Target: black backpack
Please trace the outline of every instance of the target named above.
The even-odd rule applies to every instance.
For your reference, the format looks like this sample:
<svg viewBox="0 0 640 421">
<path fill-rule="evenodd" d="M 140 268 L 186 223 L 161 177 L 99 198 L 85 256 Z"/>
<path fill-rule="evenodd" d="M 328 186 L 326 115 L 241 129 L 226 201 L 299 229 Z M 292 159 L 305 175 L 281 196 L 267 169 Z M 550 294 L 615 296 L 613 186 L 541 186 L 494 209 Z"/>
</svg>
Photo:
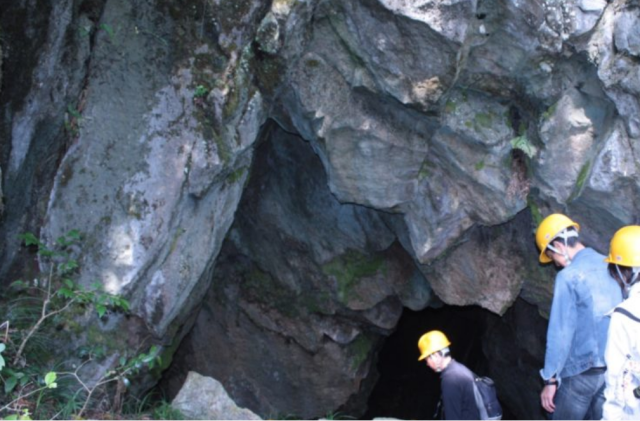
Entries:
<svg viewBox="0 0 640 421">
<path fill-rule="evenodd" d="M 474 393 L 477 407 L 480 415 L 479 420 L 502 420 L 502 409 L 497 397 L 496 387 L 494 382 L 491 378 L 483 376 L 479 376 L 473 372 L 474 380 Z"/>
</svg>

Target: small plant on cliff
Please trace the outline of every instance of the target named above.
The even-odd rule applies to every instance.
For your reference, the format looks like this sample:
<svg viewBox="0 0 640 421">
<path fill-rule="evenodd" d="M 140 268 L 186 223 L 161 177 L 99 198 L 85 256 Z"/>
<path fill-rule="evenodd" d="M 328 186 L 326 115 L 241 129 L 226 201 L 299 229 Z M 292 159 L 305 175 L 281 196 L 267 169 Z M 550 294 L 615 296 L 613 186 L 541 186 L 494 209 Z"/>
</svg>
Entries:
<svg viewBox="0 0 640 421">
<path fill-rule="evenodd" d="M 195 90 L 194 93 L 194 98 L 199 98 L 204 97 L 208 94 L 209 90 L 208 88 L 203 85 L 198 85 Z"/>
<path fill-rule="evenodd" d="M 180 411 L 172 407 L 170 403 L 166 401 L 162 401 L 158 406 L 153 409 L 153 419 L 172 420 L 183 420 L 187 419 L 184 414 Z"/>
<path fill-rule="evenodd" d="M 147 353 L 142 353 L 131 358 L 121 357 L 114 368 L 109 369 L 96 379 L 84 379 L 81 372 L 86 365 L 103 357 L 95 349 L 80 356 L 80 363 L 68 364 L 56 360 L 55 342 L 64 326 L 74 323 L 73 317 L 91 310 L 101 319 L 110 311 L 127 312 L 130 304 L 124 298 L 103 291 L 99 284 L 87 289 L 72 280 L 78 272 L 79 265 L 71 256 L 71 250 L 80 242 L 80 232 L 73 230 L 57 239 L 50 249 L 30 232 L 21 236 L 25 246 L 34 248 L 43 263 L 47 264 L 47 272 L 29 282 L 17 281 L 12 284 L 14 296 L 3 313 L 7 318 L 0 326 L 4 331 L 0 341 L 0 376 L 3 386 L 0 396 L 0 415 L 9 419 L 30 419 L 30 413 L 40 418 L 59 416 L 64 410 L 59 407 L 69 408 L 78 417 L 82 417 L 97 390 L 103 390 L 108 383 L 117 383 L 116 396 L 121 396 L 128 385 L 129 379 L 144 367 L 152 367 L 158 359 L 158 349 L 154 347 Z"/>
<path fill-rule="evenodd" d="M 537 148 L 529 141 L 525 134 L 516 137 L 511 140 L 511 145 L 513 149 L 519 149 L 531 159 L 534 157 L 537 152 Z"/>
<path fill-rule="evenodd" d="M 206 98 L 210 91 L 205 85 L 199 84 L 195 89 L 193 96 L 193 101 L 195 105 L 199 106 L 203 106 L 205 102 Z"/>
<path fill-rule="evenodd" d="M 82 120 L 82 116 L 80 112 L 76 108 L 71 105 L 68 105 L 65 115 L 64 122 L 64 126 L 66 131 L 72 138 L 76 138 L 79 134 L 80 124 Z"/>
<path fill-rule="evenodd" d="M 102 23 L 98 28 L 104 30 L 107 34 L 109 38 L 109 39 L 112 43 L 114 42 L 115 32 L 112 26 L 108 24 L 104 23 Z"/>
</svg>

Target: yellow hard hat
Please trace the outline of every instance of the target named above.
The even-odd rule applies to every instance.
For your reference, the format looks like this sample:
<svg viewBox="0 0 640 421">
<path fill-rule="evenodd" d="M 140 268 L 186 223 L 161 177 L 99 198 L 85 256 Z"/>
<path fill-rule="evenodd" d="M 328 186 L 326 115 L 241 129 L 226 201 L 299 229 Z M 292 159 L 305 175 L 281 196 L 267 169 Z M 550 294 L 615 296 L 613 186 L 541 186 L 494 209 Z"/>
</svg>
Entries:
<svg viewBox="0 0 640 421">
<path fill-rule="evenodd" d="M 609 255 L 605 260 L 607 262 L 621 265 L 629 267 L 640 267 L 640 226 L 625 226 L 617 231 L 611 239 Z"/>
<path fill-rule="evenodd" d="M 551 214 L 544 219 L 540 224 L 536 232 L 536 243 L 541 252 L 539 259 L 540 263 L 548 263 L 552 261 L 545 253 L 545 252 L 551 241 L 557 237 L 564 230 L 570 227 L 575 227 L 579 232 L 580 226 L 563 214 Z"/>
<path fill-rule="evenodd" d="M 450 346 L 450 343 L 446 336 L 441 331 L 433 330 L 422 335 L 418 342 L 418 346 L 421 354 L 418 360 L 419 361 L 423 360 L 433 353 L 441 350 Z"/>
</svg>

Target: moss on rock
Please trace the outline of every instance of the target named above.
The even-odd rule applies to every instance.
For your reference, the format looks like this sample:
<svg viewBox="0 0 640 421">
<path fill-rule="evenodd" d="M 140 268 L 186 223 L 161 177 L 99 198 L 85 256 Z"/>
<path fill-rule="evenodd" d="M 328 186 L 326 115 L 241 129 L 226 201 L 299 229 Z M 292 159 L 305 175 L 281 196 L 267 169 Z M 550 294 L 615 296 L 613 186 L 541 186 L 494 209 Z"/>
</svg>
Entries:
<svg viewBox="0 0 640 421">
<path fill-rule="evenodd" d="M 341 302 L 346 304 L 352 297 L 353 291 L 356 285 L 364 278 L 371 277 L 377 274 L 386 272 L 385 260 L 380 257 L 366 255 L 354 250 L 350 250 L 324 265 L 322 269 L 325 274 L 333 277 L 337 280 L 338 298 Z"/>
<path fill-rule="evenodd" d="M 373 346 L 373 341 L 369 337 L 364 334 L 360 334 L 348 346 L 348 353 L 351 359 L 351 367 L 354 371 L 358 369 L 368 358 L 370 352 Z"/>
</svg>

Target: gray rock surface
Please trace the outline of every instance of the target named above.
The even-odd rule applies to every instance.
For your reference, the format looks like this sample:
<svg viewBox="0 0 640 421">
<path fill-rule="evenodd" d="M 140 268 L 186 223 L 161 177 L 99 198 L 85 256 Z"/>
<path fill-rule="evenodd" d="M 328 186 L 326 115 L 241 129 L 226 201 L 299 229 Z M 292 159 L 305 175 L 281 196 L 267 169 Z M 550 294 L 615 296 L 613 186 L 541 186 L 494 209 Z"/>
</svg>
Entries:
<svg viewBox="0 0 640 421">
<path fill-rule="evenodd" d="M 221 383 L 210 377 L 205 377 L 195 372 L 189 372 L 186 380 L 180 391 L 171 403 L 172 407 L 178 410 L 189 419 L 202 420 L 261 420 L 261 418 L 251 411 L 247 409 L 238 407 L 229 396 Z"/>
</svg>

